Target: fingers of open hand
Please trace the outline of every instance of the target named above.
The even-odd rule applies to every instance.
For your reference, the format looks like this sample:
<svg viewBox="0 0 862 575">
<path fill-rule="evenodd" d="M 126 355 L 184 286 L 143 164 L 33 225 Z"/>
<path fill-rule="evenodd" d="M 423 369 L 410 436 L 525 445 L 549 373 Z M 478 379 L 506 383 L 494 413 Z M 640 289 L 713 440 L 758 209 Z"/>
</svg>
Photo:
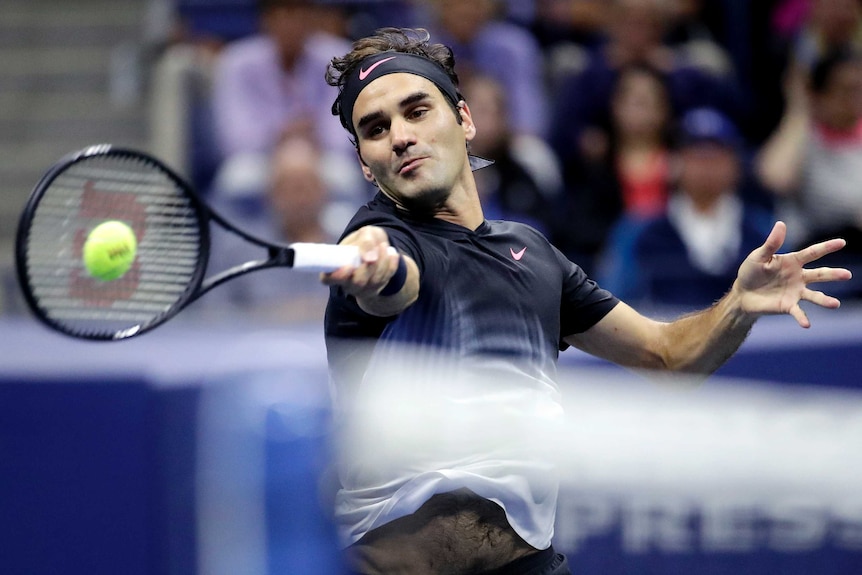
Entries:
<svg viewBox="0 0 862 575">
<path fill-rule="evenodd" d="M 852 275 L 849 270 L 842 268 L 821 267 L 817 268 L 803 270 L 803 279 L 806 284 L 837 281 L 845 281 L 851 279 Z"/>
<path fill-rule="evenodd" d="M 796 256 L 799 262 L 803 265 L 821 258 L 826 255 L 839 251 L 846 245 L 845 239 L 832 239 L 826 241 L 811 245 L 797 252 Z"/>
<path fill-rule="evenodd" d="M 799 305 L 797 302 L 789 311 L 789 314 L 794 318 L 801 327 L 806 328 L 810 327 L 810 322 L 806 314 Z"/>
<path fill-rule="evenodd" d="M 762 246 L 753 251 L 749 258 L 757 261 L 766 263 L 770 261 L 783 244 L 786 236 L 786 225 L 780 221 L 775 223 L 769 235 Z"/>
<path fill-rule="evenodd" d="M 806 289 L 802 293 L 801 299 L 808 301 L 822 307 L 829 308 L 838 308 L 840 305 L 840 300 L 834 297 L 828 295 L 818 290 Z"/>
</svg>

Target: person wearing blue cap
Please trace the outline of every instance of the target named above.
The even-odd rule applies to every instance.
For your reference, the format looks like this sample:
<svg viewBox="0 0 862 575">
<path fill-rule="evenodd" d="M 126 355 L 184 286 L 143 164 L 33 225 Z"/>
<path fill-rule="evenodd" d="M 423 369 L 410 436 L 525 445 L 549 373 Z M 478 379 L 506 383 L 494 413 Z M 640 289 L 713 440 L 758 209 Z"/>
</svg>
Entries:
<svg viewBox="0 0 862 575">
<path fill-rule="evenodd" d="M 548 437 L 545 450 L 524 449 L 524 441 L 562 410 L 555 375 L 559 352 L 572 346 L 625 367 L 708 375 L 733 354 L 762 314 L 789 314 L 804 328 L 811 324 L 799 304 L 803 300 L 829 308 L 839 307 L 839 300 L 809 288 L 808 283 L 849 279 L 848 270 L 803 267 L 844 246 L 840 238 L 788 254 L 778 254 L 787 228 L 778 221 L 763 244 L 746 257 L 725 296 L 707 309 L 670 322 L 649 320 L 596 283 L 527 224 L 485 218 L 473 172 L 479 165 L 468 151 L 478 129 L 469 106 L 460 93 L 451 49 L 431 42 L 425 30 L 383 29 L 354 43 L 352 51 L 331 61 L 326 78 L 339 92 L 332 108 L 353 140 L 361 174 L 380 189 L 375 198 L 357 211 L 338 242 L 359 248 L 361 262 L 320 276 L 331 288 L 324 325 L 330 372 L 340 420 L 355 423 L 339 452 L 335 518 L 351 569 L 358 573 L 570 575 L 567 559 L 552 546 L 559 483 L 546 449 L 561 447 Z M 406 460 L 382 458 L 378 452 L 399 444 L 399 428 L 378 433 L 377 421 L 352 409 L 390 365 L 406 357 L 412 361 L 392 392 L 419 384 L 420 410 L 441 405 L 462 414 L 496 418 L 496 426 L 466 426 L 449 453 L 435 448 L 453 429 L 428 428 L 432 440 L 421 449 L 406 450 Z M 494 392 L 472 395 L 466 380 L 492 380 Z M 505 438 L 492 431 L 513 418 L 531 425 L 506 427 Z M 377 449 L 350 449 L 360 443 Z"/>
<path fill-rule="evenodd" d="M 635 234 L 630 254 L 616 253 L 618 277 L 602 283 L 618 296 L 645 305 L 698 309 L 720 299 L 734 279 L 739 266 L 750 252 L 758 247 L 772 226 L 772 215 L 768 210 L 748 201 L 742 191 L 743 172 L 742 157 L 744 142 L 735 125 L 720 111 L 710 108 L 697 108 L 682 115 L 679 132 L 678 177 L 665 214 L 651 220 Z"/>
</svg>

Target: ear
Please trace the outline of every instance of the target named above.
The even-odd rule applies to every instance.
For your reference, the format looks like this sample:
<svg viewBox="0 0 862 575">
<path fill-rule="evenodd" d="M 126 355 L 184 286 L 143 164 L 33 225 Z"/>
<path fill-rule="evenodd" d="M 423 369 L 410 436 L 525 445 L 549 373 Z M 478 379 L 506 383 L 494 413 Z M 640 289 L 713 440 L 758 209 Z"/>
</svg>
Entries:
<svg viewBox="0 0 862 575">
<path fill-rule="evenodd" d="M 369 167 L 364 161 L 361 155 L 359 148 L 356 148 L 357 155 L 360 165 L 363 176 L 366 180 L 372 184 L 377 185 L 376 180 L 371 171 Z"/>
<path fill-rule="evenodd" d="M 462 100 L 458 104 L 458 110 L 462 121 L 461 125 L 465 133 L 465 137 L 468 142 L 474 138 L 476 134 L 476 128 L 473 122 L 471 113 L 466 101 Z"/>
</svg>

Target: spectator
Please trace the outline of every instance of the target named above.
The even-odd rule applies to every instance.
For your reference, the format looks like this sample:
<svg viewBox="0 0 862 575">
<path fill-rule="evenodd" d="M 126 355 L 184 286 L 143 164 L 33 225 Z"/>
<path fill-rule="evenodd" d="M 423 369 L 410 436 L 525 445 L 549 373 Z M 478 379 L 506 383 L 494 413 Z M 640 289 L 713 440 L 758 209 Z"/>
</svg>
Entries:
<svg viewBox="0 0 862 575">
<path fill-rule="evenodd" d="M 791 57 L 792 62 L 810 71 L 817 61 L 829 52 L 846 45 L 853 45 L 858 48 L 862 47 L 862 4 L 857 0 L 809 0 L 807 4 L 809 10 L 802 26 L 795 36 Z"/>
<path fill-rule="evenodd" d="M 726 46 L 735 44 L 733 30 L 724 31 L 723 44 L 718 41 L 715 29 L 720 27 L 728 17 L 726 3 L 722 1 L 708 3 L 704 0 L 673 0 L 669 5 L 669 22 L 664 38 L 665 42 L 679 52 L 682 58 L 696 67 L 719 77 L 731 77 L 744 62 L 734 62 Z M 749 25 L 749 21 L 733 23 L 743 31 L 747 30 Z"/>
<path fill-rule="evenodd" d="M 557 245 L 587 270 L 591 267 L 590 261 L 603 247 L 610 230 L 624 214 L 633 222 L 664 213 L 671 176 L 672 158 L 670 136 L 673 118 L 665 76 L 657 70 L 643 64 L 630 64 L 621 69 L 611 92 L 609 117 L 604 123 L 585 130 L 575 154 L 568 155 L 564 168 L 567 187 L 565 212 L 570 223 L 556 239 Z"/>
<path fill-rule="evenodd" d="M 604 0 L 537 0 L 535 17 L 532 27 L 533 32 L 545 50 L 550 50 L 562 44 L 574 44 L 591 46 L 599 42 L 602 32 L 605 28 L 608 15 L 608 3 Z"/>
<path fill-rule="evenodd" d="M 841 236 L 847 240 L 846 256 L 858 261 L 862 254 L 862 124 L 862 53 L 846 46 L 830 52 L 815 64 L 807 81 L 801 69 L 796 69 L 787 84 L 786 111 L 779 126 L 762 148 L 756 160 L 757 171 L 765 185 L 784 201 L 782 206 L 791 210 L 807 228 L 807 235 L 795 241 L 800 242 L 810 238 Z"/>
<path fill-rule="evenodd" d="M 429 28 L 435 41 L 449 45 L 455 54 L 462 82 L 475 72 L 493 77 L 503 85 L 510 101 L 510 124 L 515 134 L 528 134 L 542 137 L 546 135 L 547 119 L 547 100 L 542 51 L 536 39 L 524 28 L 503 20 L 499 15 L 501 10 L 500 0 L 432 0 L 429 5 L 433 23 Z"/>
<path fill-rule="evenodd" d="M 669 306 L 693 309 L 709 305 L 721 298 L 732 283 L 739 266 L 748 254 L 760 244 L 763 234 L 769 232 L 773 222 L 771 212 L 744 200 L 743 185 L 742 139 L 737 129 L 729 119 L 715 109 L 703 108 L 688 112 L 681 121 L 679 159 L 679 177 L 666 214 L 650 220 L 635 234 L 630 249 L 625 240 L 615 243 L 616 251 L 608 261 L 613 267 L 606 282 L 634 301 L 656 306 Z"/>
<path fill-rule="evenodd" d="M 584 129 L 607 115 L 610 95 L 620 70 L 631 64 L 648 65 L 666 74 L 670 98 L 674 109 L 681 111 L 701 106 L 711 106 L 722 110 L 734 117 L 743 114 L 745 106 L 736 78 L 731 74 L 718 75 L 714 66 L 699 67 L 699 60 L 687 59 L 685 50 L 675 50 L 663 41 L 672 14 L 662 0 L 612 0 L 609 7 L 608 22 L 605 34 L 606 40 L 591 52 L 584 67 L 570 72 L 567 76 L 560 78 L 551 119 L 551 143 L 564 162 L 575 149 Z"/>
<path fill-rule="evenodd" d="M 560 197 L 562 180 L 556 158 L 545 142 L 539 138 L 528 136 L 515 137 L 509 124 L 508 101 L 503 87 L 495 80 L 487 76 L 475 75 L 462 84 L 462 91 L 473 112 L 473 116 L 480 128 L 471 143 L 471 152 L 494 161 L 494 165 L 478 170 L 475 174 L 486 217 L 490 219 L 510 219 L 529 224 L 549 235 L 555 227 L 556 212 L 554 208 Z"/>
<path fill-rule="evenodd" d="M 246 167 L 248 155 L 269 156 L 286 133 L 304 132 L 316 140 L 321 151 L 355 161 L 355 153 L 349 141 L 344 136 L 338 121 L 330 113 L 330 96 L 322 72 L 328 63 L 329 55 L 350 49 L 350 42 L 323 29 L 331 29 L 336 8 L 319 6 L 315 0 L 259 0 L 261 33 L 229 44 L 220 55 L 215 66 L 212 98 L 215 133 L 223 164 L 221 169 L 231 170 L 231 162 L 237 161 Z M 262 182 L 266 175 L 259 172 L 256 176 Z"/>
<path fill-rule="evenodd" d="M 347 221 L 333 212 L 337 205 L 331 202 L 324 173 L 323 158 L 311 139 L 295 135 L 287 138 L 276 148 L 268 164 L 268 182 L 264 194 L 253 193 L 243 196 L 222 196 L 217 193 L 213 199 L 216 209 L 238 227 L 268 241 L 283 244 L 298 242 L 333 243 L 337 236 L 337 231 Z M 237 278 L 220 286 L 204 298 L 207 313 L 243 312 L 243 316 L 253 320 L 304 321 L 321 317 L 327 300 L 326 290 L 321 290 L 318 275 L 272 269 Z M 213 236 L 213 269 L 218 271 L 243 262 L 265 258 L 266 252 L 231 234 L 220 233 Z"/>
</svg>

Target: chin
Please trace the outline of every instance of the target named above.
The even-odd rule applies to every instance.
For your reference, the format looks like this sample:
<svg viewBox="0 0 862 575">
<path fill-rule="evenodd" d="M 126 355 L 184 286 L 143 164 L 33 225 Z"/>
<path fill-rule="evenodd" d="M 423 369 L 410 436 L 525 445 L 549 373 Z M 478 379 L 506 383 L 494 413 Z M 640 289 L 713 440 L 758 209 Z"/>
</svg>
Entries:
<svg viewBox="0 0 862 575">
<path fill-rule="evenodd" d="M 401 204 L 410 212 L 419 213 L 433 213 L 445 203 L 449 196 L 449 189 L 439 188 L 421 189 L 405 195 L 399 195 Z"/>
</svg>

